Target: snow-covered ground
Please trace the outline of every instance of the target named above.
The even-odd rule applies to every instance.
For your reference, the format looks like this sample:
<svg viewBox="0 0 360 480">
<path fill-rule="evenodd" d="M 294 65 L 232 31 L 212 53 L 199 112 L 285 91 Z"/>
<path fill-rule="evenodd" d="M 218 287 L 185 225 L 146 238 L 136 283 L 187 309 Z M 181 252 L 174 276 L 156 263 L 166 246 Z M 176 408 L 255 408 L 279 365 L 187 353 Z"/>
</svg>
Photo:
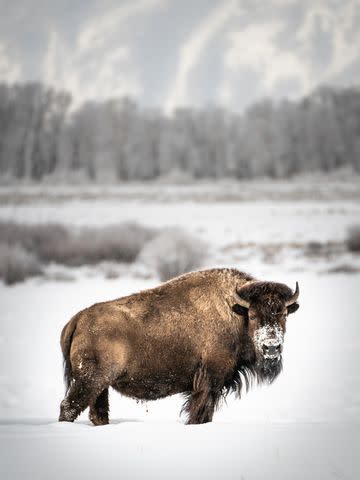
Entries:
<svg viewBox="0 0 360 480">
<path fill-rule="evenodd" d="M 216 414 L 212 424 L 186 427 L 179 415 L 182 399 L 178 396 L 143 405 L 114 393 L 110 396 L 111 424 L 104 427 L 92 427 L 85 412 L 75 424 L 57 424 L 58 407 L 63 395 L 62 368 L 59 340 L 61 328 L 74 312 L 97 301 L 114 298 L 157 284 L 158 279 L 141 277 L 133 265 L 117 279 L 107 279 L 96 270 L 78 269 L 72 283 L 36 278 L 10 287 L 0 284 L 0 479 L 90 479 L 94 478 L 147 479 L 187 478 L 192 479 L 357 479 L 360 475 L 360 324 L 357 312 L 357 295 L 360 290 L 360 274 L 319 274 L 313 267 L 314 259 L 305 257 L 290 267 L 284 252 L 276 262 L 267 263 L 259 257 L 241 259 L 238 251 L 234 254 L 231 245 L 249 242 L 258 243 L 343 240 L 347 227 L 360 221 L 360 205 L 352 198 L 335 197 L 330 204 L 319 200 L 260 202 L 175 202 L 164 204 L 156 200 L 143 202 L 126 199 L 72 199 L 57 203 L 43 199 L 26 205 L 17 201 L 0 205 L 0 218 L 31 222 L 59 221 L 67 225 L 102 225 L 130 220 L 153 226 L 179 225 L 206 240 L 213 248 L 207 261 L 209 266 L 216 264 L 230 264 L 265 279 L 281 281 L 293 286 L 299 280 L 301 309 L 289 318 L 284 351 L 284 370 L 273 386 L 253 389 L 240 400 L 231 397 Z M 359 260 L 349 255 L 349 262 Z"/>
<path fill-rule="evenodd" d="M 75 425 L 57 424 L 58 406 L 63 394 L 61 360 L 58 342 L 60 329 L 73 312 L 100 299 L 112 298 L 150 285 L 154 282 L 125 278 L 114 280 L 87 278 L 75 283 L 43 282 L 34 279 L 12 287 L 1 287 L 2 310 L 0 347 L 0 418 L 0 479 L 29 478 L 121 478 L 216 478 L 235 479 L 241 478 L 316 479 L 339 478 L 356 479 L 360 473 L 359 447 L 360 381 L 359 359 L 360 347 L 360 328 L 358 316 L 354 312 L 356 295 L 360 287 L 360 275 L 317 276 L 313 274 L 293 275 L 279 272 L 273 276 L 293 285 L 296 277 L 301 284 L 301 309 L 289 319 L 284 356 L 284 371 L 273 386 L 253 389 L 241 401 L 231 397 L 216 414 L 212 425 L 186 427 L 179 415 L 182 399 L 178 396 L 152 403 L 138 404 L 115 393 L 110 396 L 112 424 L 105 427 L 91 427 L 85 413 Z"/>
<path fill-rule="evenodd" d="M 100 199 L 92 202 L 84 200 L 74 200 L 61 204 L 45 202 L 21 205 L 4 205 L 0 207 L 0 219 L 9 219 L 27 222 L 58 222 L 70 225 L 80 225 L 99 226 L 120 223 L 126 221 L 136 221 L 141 224 L 158 227 L 179 226 L 199 234 L 212 243 L 225 245 L 238 241 L 263 243 L 267 241 L 279 242 L 343 240 L 347 227 L 360 220 L 360 202 L 316 202 L 312 201 L 296 202 L 225 202 L 219 203 L 213 202 L 199 203 L 190 201 L 182 203 L 143 202 L 115 200 L 104 201 Z"/>
<path fill-rule="evenodd" d="M 359 479 L 360 468 L 358 452 L 358 426 L 339 424 L 256 424 L 216 423 L 199 426 L 189 426 L 168 422 L 155 422 L 119 421 L 109 426 L 96 428 L 83 424 L 58 424 L 45 422 L 24 423 L 0 427 L 0 442 L 2 461 L 0 467 L 1 478 L 5 480 L 30 479 L 42 480 L 53 479 L 155 479 L 242 480 L 282 479 L 305 480 Z"/>
</svg>

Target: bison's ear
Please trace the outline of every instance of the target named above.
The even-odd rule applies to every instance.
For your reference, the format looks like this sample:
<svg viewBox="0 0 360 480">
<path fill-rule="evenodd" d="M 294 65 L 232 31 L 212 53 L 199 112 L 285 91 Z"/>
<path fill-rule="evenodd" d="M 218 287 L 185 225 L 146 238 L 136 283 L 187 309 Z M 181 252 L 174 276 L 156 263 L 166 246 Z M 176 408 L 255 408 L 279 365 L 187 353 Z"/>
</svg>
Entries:
<svg viewBox="0 0 360 480">
<path fill-rule="evenodd" d="M 295 303 L 292 304 L 287 307 L 287 314 L 291 314 L 297 311 L 299 307 L 299 304 L 295 302 Z"/>
</svg>

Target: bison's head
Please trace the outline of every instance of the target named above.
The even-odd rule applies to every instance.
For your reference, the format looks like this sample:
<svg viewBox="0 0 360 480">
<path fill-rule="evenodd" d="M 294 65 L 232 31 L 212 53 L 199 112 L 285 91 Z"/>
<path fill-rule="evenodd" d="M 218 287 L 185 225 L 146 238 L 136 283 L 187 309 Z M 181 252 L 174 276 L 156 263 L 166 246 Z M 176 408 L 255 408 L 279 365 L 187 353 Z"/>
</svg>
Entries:
<svg viewBox="0 0 360 480">
<path fill-rule="evenodd" d="M 299 287 L 297 281 L 295 292 L 285 285 L 278 283 L 257 281 L 249 283 L 241 288 L 236 292 L 237 304 L 233 309 L 244 316 L 248 337 L 250 337 L 256 356 L 256 363 L 259 375 L 265 380 L 272 381 L 281 370 L 281 359 L 287 316 L 297 310 L 299 306 L 297 302 L 299 294 Z"/>
</svg>

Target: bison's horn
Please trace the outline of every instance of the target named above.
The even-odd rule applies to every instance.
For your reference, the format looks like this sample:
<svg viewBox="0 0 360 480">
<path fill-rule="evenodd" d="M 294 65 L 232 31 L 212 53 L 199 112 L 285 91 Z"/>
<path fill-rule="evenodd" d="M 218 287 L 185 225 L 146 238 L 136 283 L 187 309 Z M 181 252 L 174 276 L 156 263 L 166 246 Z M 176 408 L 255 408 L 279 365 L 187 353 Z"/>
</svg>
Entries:
<svg viewBox="0 0 360 480">
<path fill-rule="evenodd" d="M 296 288 L 294 293 L 291 298 L 287 301 L 286 302 L 286 307 L 287 307 L 295 303 L 297 300 L 299 296 L 299 286 L 297 281 L 296 284 Z"/>
<path fill-rule="evenodd" d="M 235 296 L 238 304 L 241 306 L 247 308 L 245 309 L 249 309 L 250 305 L 250 302 L 240 297 L 240 295 L 236 292 L 235 291 Z"/>
</svg>

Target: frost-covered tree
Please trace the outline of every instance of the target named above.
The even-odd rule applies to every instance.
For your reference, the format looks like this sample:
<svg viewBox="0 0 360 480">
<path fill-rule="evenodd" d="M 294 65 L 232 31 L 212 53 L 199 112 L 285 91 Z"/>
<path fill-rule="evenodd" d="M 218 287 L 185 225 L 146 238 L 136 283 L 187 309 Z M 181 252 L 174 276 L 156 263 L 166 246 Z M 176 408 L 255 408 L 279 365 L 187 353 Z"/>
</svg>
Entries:
<svg viewBox="0 0 360 480">
<path fill-rule="evenodd" d="M 328 171 L 348 164 L 360 172 L 360 88 L 337 89 L 330 87 L 321 87 L 299 101 L 283 100 L 277 103 L 268 99 L 255 103 L 243 115 L 215 107 L 202 109 L 180 108 L 168 117 L 159 110 L 142 109 L 130 98 L 116 98 L 100 102 L 88 102 L 70 111 L 71 97 L 68 93 L 49 88 L 39 83 L 10 85 L 0 84 L 0 178 L 5 179 L 30 179 L 38 181 L 47 176 L 60 173 L 64 180 L 78 176 L 91 181 L 126 181 L 147 180 L 179 172 L 189 178 L 253 178 L 261 176 L 282 177 L 315 170 Z"/>
</svg>

